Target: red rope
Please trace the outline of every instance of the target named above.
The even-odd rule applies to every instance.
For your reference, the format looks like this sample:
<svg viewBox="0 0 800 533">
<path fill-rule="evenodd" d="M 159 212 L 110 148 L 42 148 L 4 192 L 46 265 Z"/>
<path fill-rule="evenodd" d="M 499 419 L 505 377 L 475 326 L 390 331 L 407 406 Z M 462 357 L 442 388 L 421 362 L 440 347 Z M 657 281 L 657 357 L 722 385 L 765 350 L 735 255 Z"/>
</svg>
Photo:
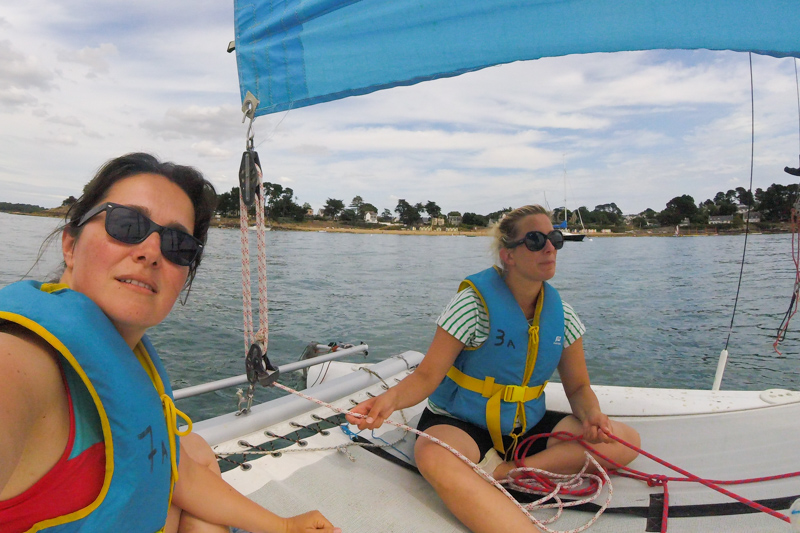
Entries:
<svg viewBox="0 0 800 533">
<path fill-rule="evenodd" d="M 666 533 L 667 527 L 669 498 L 668 481 L 696 482 L 704 485 L 744 504 L 752 508 L 770 515 L 789 523 L 789 517 L 779 512 L 753 501 L 747 499 L 723 488 L 719 485 L 736 485 L 768 481 L 800 476 L 800 472 L 796 472 L 772 476 L 738 480 L 708 480 L 695 475 L 613 435 L 607 436 L 643 456 L 685 476 L 684 478 L 666 476 L 659 474 L 650 474 L 632 469 L 613 460 L 599 452 L 579 436 L 566 432 L 555 432 L 530 436 L 520 443 L 515 452 L 514 460 L 518 467 L 524 466 L 524 459 L 528 450 L 536 439 L 552 437 L 566 442 L 571 441 L 576 441 L 594 455 L 613 465 L 615 474 L 646 482 L 650 487 L 660 486 L 664 489 L 664 503 L 662 517 L 662 533 Z M 519 477 L 531 477 L 533 484 L 540 483 L 544 486 L 552 486 L 552 482 L 536 475 L 525 474 Z"/>
<path fill-rule="evenodd" d="M 546 494 L 551 492 L 556 489 L 556 484 L 547 476 L 533 472 L 524 472 L 513 478 L 516 484 L 530 490 L 541 492 Z M 536 440 L 552 436 L 564 440 L 580 440 L 580 438 L 566 432 L 553 433 L 533 435 L 522 441 L 517 447 L 514 454 L 514 461 L 517 467 L 521 468 L 524 467 L 524 458 L 527 457 L 530 448 Z M 588 478 L 586 487 L 574 488 L 561 487 L 559 493 L 576 497 L 583 497 L 597 493 L 603 480 Z"/>
<path fill-rule="evenodd" d="M 778 349 L 779 343 L 784 339 L 789 326 L 789 323 L 796 313 L 798 308 L 798 291 L 800 288 L 800 221 L 798 221 L 798 214 L 796 209 L 792 207 L 790 220 L 791 232 L 792 256 L 795 266 L 795 283 L 793 291 L 793 296 L 788 310 L 783 320 L 778 329 L 776 339 L 773 344 L 774 351 L 780 355 L 783 355 Z M 796 237 L 798 241 L 796 246 L 795 241 Z"/>
</svg>

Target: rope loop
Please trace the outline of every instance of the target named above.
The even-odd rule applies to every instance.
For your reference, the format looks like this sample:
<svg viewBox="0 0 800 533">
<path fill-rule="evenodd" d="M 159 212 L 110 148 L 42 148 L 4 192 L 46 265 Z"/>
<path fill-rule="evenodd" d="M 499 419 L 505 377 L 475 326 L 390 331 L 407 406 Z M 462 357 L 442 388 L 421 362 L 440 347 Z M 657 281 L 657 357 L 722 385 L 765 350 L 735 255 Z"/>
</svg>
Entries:
<svg viewBox="0 0 800 533">
<path fill-rule="evenodd" d="M 176 437 L 185 436 L 191 433 L 193 424 L 190 418 L 176 407 L 172 398 L 164 392 L 160 396 L 167 423 L 167 430 L 170 441 L 170 454 L 171 468 L 174 481 L 178 481 L 178 466 L 176 448 L 178 444 Z M 187 424 L 187 428 L 182 431 L 178 429 L 178 419 L 180 416 Z"/>
</svg>

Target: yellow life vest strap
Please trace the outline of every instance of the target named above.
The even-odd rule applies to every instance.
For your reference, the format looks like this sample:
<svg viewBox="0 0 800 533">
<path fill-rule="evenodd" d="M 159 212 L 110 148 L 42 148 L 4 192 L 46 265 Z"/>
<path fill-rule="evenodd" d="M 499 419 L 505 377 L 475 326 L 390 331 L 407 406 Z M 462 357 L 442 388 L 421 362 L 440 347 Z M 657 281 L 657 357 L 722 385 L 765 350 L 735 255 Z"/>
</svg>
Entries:
<svg viewBox="0 0 800 533">
<path fill-rule="evenodd" d="M 489 376 L 482 380 L 467 375 L 452 366 L 446 375 L 462 388 L 481 394 L 489 399 L 486 406 L 486 424 L 492 438 L 494 448 L 502 453 L 507 453 L 502 441 L 501 420 L 501 401 L 517 403 L 517 408 L 514 419 L 515 429 L 519 420 L 522 429 L 516 434 L 513 429 L 510 435 L 514 441 L 511 450 L 516 447 L 518 437 L 527 429 L 527 425 L 524 402 L 539 398 L 542 394 L 546 385 L 547 381 L 540 385 L 531 387 L 527 386 L 535 367 L 538 355 L 540 318 L 543 307 L 545 289 L 543 284 L 535 305 L 533 322 L 528 331 L 529 336 L 525 370 L 521 385 L 502 385 L 496 384 L 493 377 Z"/>
<path fill-rule="evenodd" d="M 142 342 L 139 342 L 134 349 L 134 353 L 151 380 L 160 397 L 164 413 L 169 441 L 171 467 L 172 475 L 169 498 L 169 502 L 171 505 L 175 484 L 178 478 L 177 448 L 179 444 L 174 437 L 187 435 L 191 432 L 193 424 L 190 418 L 176 407 L 171 397 L 165 393 L 165 388 L 157 370 Z M 178 420 L 180 416 L 187 424 L 187 428 L 181 432 L 178 428 Z"/>
<path fill-rule="evenodd" d="M 532 387 L 528 386 L 508 385 L 497 384 L 493 377 L 486 377 L 483 381 L 463 373 L 455 367 L 451 367 L 446 375 L 462 388 L 478 393 L 489 399 L 486 408 L 486 415 L 487 427 L 490 433 L 495 448 L 502 452 L 506 451 L 502 443 L 501 418 L 501 402 L 518 403 L 518 409 L 524 413 L 523 403 L 539 398 L 543 392 L 548 382 Z"/>
</svg>

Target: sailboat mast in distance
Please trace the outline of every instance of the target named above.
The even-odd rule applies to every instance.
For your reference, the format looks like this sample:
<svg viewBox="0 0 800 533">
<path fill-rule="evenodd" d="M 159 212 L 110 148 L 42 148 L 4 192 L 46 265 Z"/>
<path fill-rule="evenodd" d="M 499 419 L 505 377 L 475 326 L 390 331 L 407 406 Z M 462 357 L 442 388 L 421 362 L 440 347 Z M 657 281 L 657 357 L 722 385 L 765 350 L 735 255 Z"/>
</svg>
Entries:
<svg viewBox="0 0 800 533">
<path fill-rule="evenodd" d="M 567 224 L 567 218 L 568 214 L 567 207 L 567 196 L 566 173 L 566 164 L 564 158 L 563 172 L 564 194 L 564 219 L 562 223 L 558 225 L 562 232 L 565 241 L 571 241 L 580 242 L 584 240 L 586 234 L 580 233 L 573 233 L 569 231 Z"/>
</svg>

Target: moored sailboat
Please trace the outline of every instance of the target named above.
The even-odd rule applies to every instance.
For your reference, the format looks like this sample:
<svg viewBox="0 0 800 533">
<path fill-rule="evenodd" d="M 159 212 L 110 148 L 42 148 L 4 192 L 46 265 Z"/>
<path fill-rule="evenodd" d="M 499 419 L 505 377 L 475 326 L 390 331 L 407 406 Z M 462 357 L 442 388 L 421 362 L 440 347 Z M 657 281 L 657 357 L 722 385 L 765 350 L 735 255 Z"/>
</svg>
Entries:
<svg viewBox="0 0 800 533">
<path fill-rule="evenodd" d="M 569 231 L 567 223 L 568 219 L 566 184 L 566 163 L 564 163 L 564 197 L 563 220 L 558 224 L 554 224 L 554 229 L 560 229 L 565 241 L 582 242 L 585 237 L 585 228 L 583 225 L 582 218 L 580 218 L 580 212 L 578 209 L 573 213 L 577 214 L 581 227 L 582 233 L 577 233 Z"/>
</svg>

